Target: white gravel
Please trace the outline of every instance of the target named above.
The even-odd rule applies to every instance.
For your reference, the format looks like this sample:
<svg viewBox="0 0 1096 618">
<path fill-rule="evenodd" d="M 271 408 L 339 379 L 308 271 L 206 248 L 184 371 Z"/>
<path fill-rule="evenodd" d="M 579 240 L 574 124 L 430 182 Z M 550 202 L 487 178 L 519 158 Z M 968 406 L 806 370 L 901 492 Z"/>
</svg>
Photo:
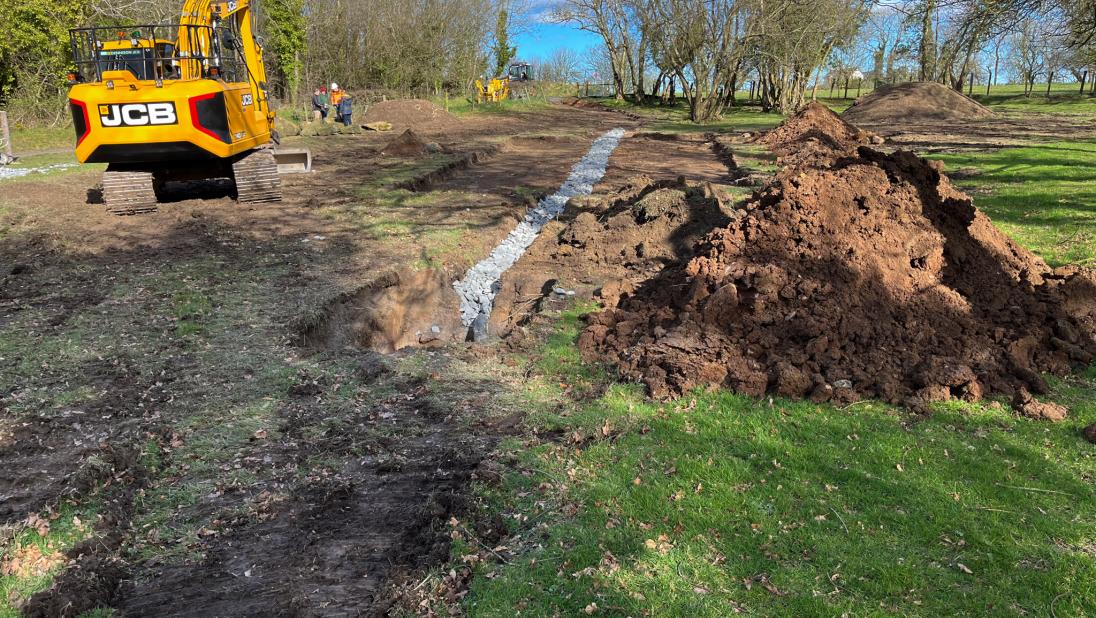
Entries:
<svg viewBox="0 0 1096 618">
<path fill-rule="evenodd" d="M 460 310 L 462 323 L 472 328 L 474 339 L 479 340 L 486 336 L 486 324 L 492 309 L 494 299 L 499 290 L 501 275 L 520 259 L 544 226 L 561 212 L 570 198 L 591 194 L 594 185 L 604 176 L 610 155 L 615 150 L 624 134 L 624 128 L 615 128 L 596 139 L 587 154 L 573 167 L 569 176 L 557 192 L 541 200 L 536 207 L 530 208 L 524 218 L 488 256 L 470 269 L 463 279 L 454 283 L 454 287 L 461 299 Z"/>
<path fill-rule="evenodd" d="M 0 180 L 10 178 L 16 178 L 28 175 L 34 173 L 45 173 L 50 171 L 71 168 L 77 165 L 73 163 L 60 163 L 39 167 L 20 167 L 0 165 Z"/>
</svg>

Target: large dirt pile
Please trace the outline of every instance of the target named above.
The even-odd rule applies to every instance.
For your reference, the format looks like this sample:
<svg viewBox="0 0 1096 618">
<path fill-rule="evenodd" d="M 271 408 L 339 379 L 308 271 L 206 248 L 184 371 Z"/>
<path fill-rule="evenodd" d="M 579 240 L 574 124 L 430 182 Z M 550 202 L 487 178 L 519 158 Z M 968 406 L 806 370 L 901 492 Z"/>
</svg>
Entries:
<svg viewBox="0 0 1096 618">
<path fill-rule="evenodd" d="M 909 403 L 957 398 L 976 400 L 989 393 L 1017 394 L 1016 407 L 1033 416 L 1060 417 L 1064 411 L 1032 401 L 1029 392 L 1047 392 L 1040 372 L 1062 374 L 1096 356 L 1096 273 L 1076 268 L 1053 269 L 1000 233 L 942 173 L 942 166 L 902 151 L 889 156 L 863 146 L 825 167 L 788 168 L 747 204 L 744 215 L 708 235 L 696 249 L 696 257 L 650 280 L 617 308 L 593 315 L 579 342 L 585 358 L 615 363 L 625 375 L 645 382 L 655 397 L 673 396 L 700 384 L 720 384 L 754 396 L 769 392 L 821 401 L 850 401 L 865 397 Z M 825 129 L 821 142 L 842 140 Z"/>
<path fill-rule="evenodd" d="M 854 155 L 858 146 L 872 142 L 877 136 L 852 125 L 842 119 L 827 107 L 817 102 L 812 102 L 775 128 L 761 135 L 756 141 L 767 145 L 778 157 L 778 163 L 785 166 L 800 167 L 827 165 L 839 157 Z"/>
<path fill-rule="evenodd" d="M 841 116 L 848 121 L 859 125 L 874 126 L 897 122 L 965 121 L 993 116 L 993 112 L 974 100 L 944 85 L 933 82 L 912 82 L 883 87 L 861 97 Z"/>
<path fill-rule="evenodd" d="M 711 185 L 686 183 L 683 179 L 657 182 L 646 176 L 635 176 L 611 193 L 572 199 L 559 219 L 546 225 L 541 234 L 518 263 L 502 276 L 489 331 L 506 336 L 549 302 L 563 299 L 569 292 L 583 298 L 599 297 L 605 306 L 612 307 L 643 283 L 669 265 L 687 260 L 699 240 L 712 229 L 727 224 L 729 219 Z"/>
<path fill-rule="evenodd" d="M 431 102 L 425 100 L 411 99 L 409 100 L 392 100 L 379 102 L 370 106 L 365 115 L 362 124 L 368 124 L 376 122 L 387 122 L 398 128 L 413 128 L 419 130 L 427 130 L 440 131 L 457 126 L 460 122 L 458 118 Z"/>
</svg>

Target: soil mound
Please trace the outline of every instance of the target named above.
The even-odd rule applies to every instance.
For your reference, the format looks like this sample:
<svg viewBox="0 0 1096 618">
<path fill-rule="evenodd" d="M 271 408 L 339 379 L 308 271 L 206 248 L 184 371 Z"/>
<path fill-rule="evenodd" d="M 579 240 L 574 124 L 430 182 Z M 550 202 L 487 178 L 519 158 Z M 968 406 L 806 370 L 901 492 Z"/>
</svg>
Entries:
<svg viewBox="0 0 1096 618">
<path fill-rule="evenodd" d="M 414 128 L 420 130 L 444 130 L 459 125 L 459 119 L 442 108 L 429 101 L 416 99 L 408 100 L 392 100 L 379 102 L 370 106 L 363 119 L 363 124 L 369 124 L 377 122 L 387 122 L 395 127 L 404 128 Z"/>
<path fill-rule="evenodd" d="M 884 87 L 858 98 L 850 108 L 843 113 L 842 117 L 852 123 L 871 126 L 895 122 L 963 121 L 993 116 L 993 112 L 974 100 L 944 85 L 933 82 L 913 82 Z"/>
<path fill-rule="evenodd" d="M 688 260 L 696 243 L 712 228 L 728 224 L 729 219 L 711 185 L 686 183 L 683 179 L 672 181 L 655 181 L 645 175 L 631 178 L 612 193 L 572 199 L 559 219 L 546 225 L 541 234 L 518 263 L 503 275 L 491 319 L 489 332 L 507 335 L 544 307 L 574 294 L 581 298 L 599 297 L 605 306 L 612 307 L 623 297 L 668 265 Z"/>
<path fill-rule="evenodd" d="M 653 397 L 674 396 L 698 385 L 719 384 L 753 396 L 767 393 L 845 402 L 867 397 L 914 405 L 952 398 L 977 400 L 990 393 L 1017 395 L 1018 409 L 1049 419 L 1059 414 L 1034 406 L 1029 394 L 1048 391 L 1040 372 L 1063 374 L 1096 356 L 1096 272 L 1071 267 L 1054 270 L 1002 234 L 942 173 L 942 165 L 901 151 L 889 156 L 863 146 L 824 168 L 786 168 L 771 185 L 746 204 L 745 213 L 703 239 L 691 260 L 663 271 L 615 308 L 592 316 L 579 342 L 585 359 L 614 363 L 626 376 L 646 382 Z M 848 136 L 838 132 L 818 141 L 841 143 Z"/>
<path fill-rule="evenodd" d="M 418 156 L 426 153 L 427 149 L 427 145 L 412 129 L 407 129 L 390 142 L 382 149 L 381 154 L 385 156 Z"/>
<path fill-rule="evenodd" d="M 799 167 L 828 164 L 837 158 L 854 154 L 858 145 L 870 143 L 874 135 L 848 123 L 823 104 L 812 102 L 801 110 L 788 118 L 775 128 L 760 136 L 757 141 L 768 145 L 778 156 L 781 164 Z"/>
</svg>

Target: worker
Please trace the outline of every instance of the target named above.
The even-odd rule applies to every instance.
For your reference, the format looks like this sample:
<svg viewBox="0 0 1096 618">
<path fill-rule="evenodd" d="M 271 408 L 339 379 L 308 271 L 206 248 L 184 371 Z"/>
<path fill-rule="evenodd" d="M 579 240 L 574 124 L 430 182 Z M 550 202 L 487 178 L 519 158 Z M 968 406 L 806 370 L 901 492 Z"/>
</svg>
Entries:
<svg viewBox="0 0 1096 618">
<path fill-rule="evenodd" d="M 326 120 L 329 108 L 329 99 L 325 88 L 316 88 L 312 97 L 313 115 L 315 121 Z"/>
<path fill-rule="evenodd" d="M 339 103 L 344 95 L 344 92 L 340 88 L 338 84 L 333 81 L 330 86 L 330 104 L 337 109 Z"/>
<path fill-rule="evenodd" d="M 344 93 L 337 107 L 337 114 L 343 125 L 348 127 L 351 125 L 352 113 L 352 97 Z"/>
</svg>

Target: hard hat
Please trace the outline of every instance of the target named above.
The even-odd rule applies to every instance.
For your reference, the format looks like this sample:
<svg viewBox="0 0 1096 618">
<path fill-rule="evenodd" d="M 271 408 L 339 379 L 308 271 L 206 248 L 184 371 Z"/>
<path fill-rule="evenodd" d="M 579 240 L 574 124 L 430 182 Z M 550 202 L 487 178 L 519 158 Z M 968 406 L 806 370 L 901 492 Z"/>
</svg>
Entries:
<svg viewBox="0 0 1096 618">
<path fill-rule="evenodd" d="M 334 90 L 338 90 L 339 88 L 338 84 L 334 82 L 332 82 L 330 86 L 331 89 Z"/>
</svg>

